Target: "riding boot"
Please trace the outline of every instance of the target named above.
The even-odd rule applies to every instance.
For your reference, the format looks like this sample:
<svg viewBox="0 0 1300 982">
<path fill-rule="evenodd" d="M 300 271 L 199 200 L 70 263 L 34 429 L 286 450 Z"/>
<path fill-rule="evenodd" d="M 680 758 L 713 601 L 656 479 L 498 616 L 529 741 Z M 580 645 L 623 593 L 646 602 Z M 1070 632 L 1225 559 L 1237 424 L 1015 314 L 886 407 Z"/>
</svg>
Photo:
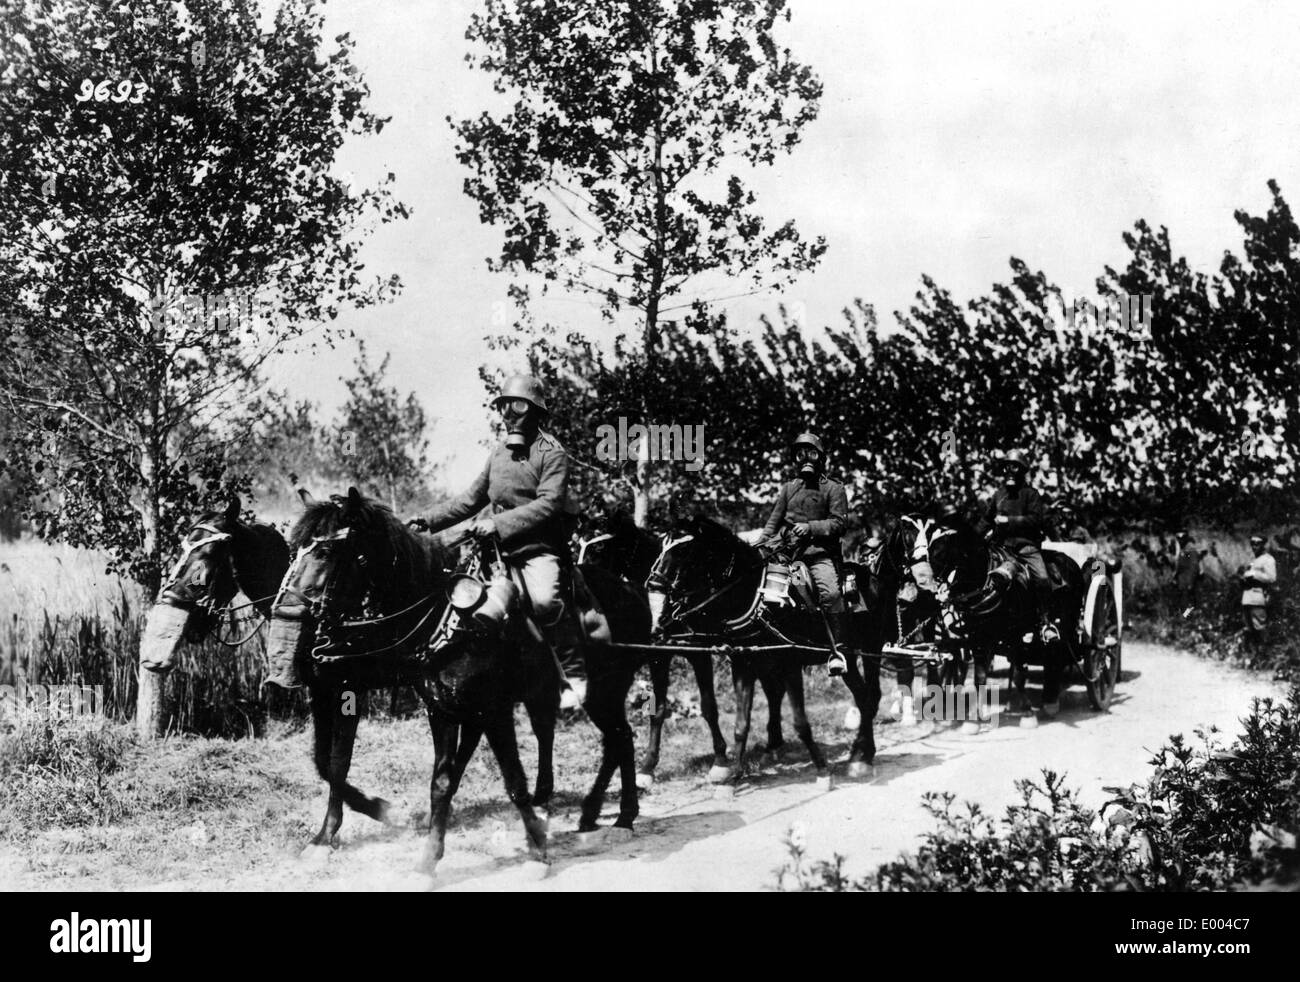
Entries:
<svg viewBox="0 0 1300 982">
<path fill-rule="evenodd" d="M 844 673 L 847 666 L 846 657 L 844 651 L 851 636 L 851 628 L 848 612 L 838 611 L 827 614 L 827 623 L 831 646 L 831 653 L 827 663 L 829 675 L 833 677 Z"/>
<path fill-rule="evenodd" d="M 1039 636 L 1044 645 L 1060 640 L 1060 634 L 1051 617 L 1051 582 L 1044 582 L 1036 578 L 1032 581 L 1039 622 Z"/>
<path fill-rule="evenodd" d="M 546 632 L 560 672 L 561 682 L 561 709 L 576 709 L 585 700 L 586 686 L 586 671 L 582 630 L 575 616 L 569 609 L 567 604 L 562 604 L 559 614 L 555 621 L 546 627 Z"/>
</svg>

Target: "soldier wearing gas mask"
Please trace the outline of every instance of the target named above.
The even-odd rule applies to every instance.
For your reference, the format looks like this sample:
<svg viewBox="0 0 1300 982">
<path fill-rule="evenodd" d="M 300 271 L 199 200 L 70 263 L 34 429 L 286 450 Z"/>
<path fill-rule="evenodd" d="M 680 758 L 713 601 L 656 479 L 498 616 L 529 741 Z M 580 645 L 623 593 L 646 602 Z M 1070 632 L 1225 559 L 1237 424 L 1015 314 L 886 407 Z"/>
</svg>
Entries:
<svg viewBox="0 0 1300 982">
<path fill-rule="evenodd" d="M 832 676 L 844 673 L 847 664 L 838 644 L 850 638 L 849 623 L 839 583 L 840 540 L 846 528 L 848 514 L 847 497 L 843 485 L 824 474 L 824 449 L 818 436 L 805 432 L 794 441 L 793 447 L 798 476 L 782 486 L 763 532 L 764 540 L 780 533 L 784 522 L 790 524 L 792 533 L 801 547 L 798 558 L 806 564 L 831 627 L 833 653 L 827 663 Z"/>
<path fill-rule="evenodd" d="M 569 456 L 555 437 L 540 428 L 549 411 L 542 384 L 534 377 L 514 376 L 506 382 L 494 403 L 507 432 L 504 442 L 493 450 L 482 473 L 465 492 L 438 508 L 425 519 L 413 522 L 438 532 L 470 517 L 491 504 L 491 515 L 478 517 L 469 528 L 476 536 L 498 535 L 505 561 L 520 574 L 536 620 L 552 646 L 565 676 L 561 708 L 574 708 L 582 702 L 586 689 L 581 633 L 576 614 L 567 608 L 561 579 L 570 563 L 566 522 Z"/>
<path fill-rule="evenodd" d="M 1027 476 L 1030 468 L 1027 457 L 1017 450 L 995 456 L 992 469 L 1002 477 L 1003 483 L 985 503 L 981 521 L 975 526 L 986 538 L 1011 550 L 1027 570 L 1039 621 L 1040 638 L 1044 644 L 1059 641 L 1059 631 L 1051 620 L 1051 583 L 1040 545 L 1045 535 L 1047 524 L 1046 508 L 1038 492 L 1027 484 Z M 992 574 L 1007 579 L 1008 574 L 999 567 Z"/>
</svg>

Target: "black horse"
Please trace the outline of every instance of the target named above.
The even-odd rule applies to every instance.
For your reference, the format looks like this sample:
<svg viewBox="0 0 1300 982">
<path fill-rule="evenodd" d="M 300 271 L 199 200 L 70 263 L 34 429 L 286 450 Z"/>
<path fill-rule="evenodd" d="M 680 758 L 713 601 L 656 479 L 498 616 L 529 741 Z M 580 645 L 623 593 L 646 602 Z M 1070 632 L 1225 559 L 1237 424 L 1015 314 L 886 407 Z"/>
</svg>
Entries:
<svg viewBox="0 0 1300 982">
<path fill-rule="evenodd" d="M 1078 620 L 1084 597 L 1083 574 L 1078 565 L 1066 555 L 1045 548 L 1043 556 L 1055 585 L 1051 595 L 1051 618 L 1060 629 L 1061 640 L 1045 645 L 1040 639 L 1033 595 L 1025 572 L 1010 551 L 989 543 L 958 513 L 938 520 L 928 531 L 927 551 L 938 585 L 946 635 L 971 652 L 977 688 L 986 684 L 988 669 L 995 651 L 1004 651 L 1012 663 L 1014 685 L 1023 705 L 1028 663 L 1043 665 L 1043 707 L 1045 715 L 1054 716 L 1058 711 L 1064 670 L 1073 658 L 1076 631 L 1067 628 Z M 1011 577 L 990 575 L 1001 566 Z"/>
<path fill-rule="evenodd" d="M 614 510 L 590 530 L 591 535 L 583 547 L 581 558 L 624 579 L 640 594 L 662 547 L 660 536 L 636 526 L 630 514 L 624 510 Z M 650 717 L 650 737 L 636 777 L 639 789 L 650 789 L 660 755 L 662 731 L 669 712 L 668 699 L 671 655 L 651 655 L 646 661 L 650 674 L 654 700 Z M 712 777 L 724 779 L 728 775 L 727 748 L 720 726 L 715 686 L 713 656 L 707 653 L 683 653 L 693 670 L 699 690 L 701 715 L 710 730 L 714 755 Z M 780 705 L 785 689 L 767 692 L 769 703 L 769 749 L 776 749 L 782 742 L 780 727 Z"/>
<path fill-rule="evenodd" d="M 819 776 L 830 776 L 825 756 L 813 738 L 805 710 L 802 666 L 825 663 L 828 656 L 826 619 L 810 610 L 784 607 L 768 610 L 761 595 L 767 563 L 762 553 L 719 524 L 698 514 L 677 519 L 648 581 L 655 636 L 685 644 L 781 649 L 769 651 L 735 652 L 730 655 L 737 709 L 735 729 L 736 767 L 729 777 L 735 782 L 743 778 L 755 684 L 760 679 L 767 693 L 784 691 L 790 697 L 795 731 L 807 748 Z M 850 756 L 850 775 L 860 774 L 875 758 L 873 723 L 880 698 L 878 663 L 867 658 L 860 669 L 858 658 L 850 656 L 845 676 L 861 718 Z M 859 638 L 840 639 L 852 650 L 872 641 L 879 628 L 879 608 L 852 619 Z"/>
<path fill-rule="evenodd" d="M 924 533 L 931 521 L 923 517 L 904 515 L 887 524 L 880 545 L 866 554 L 862 563 L 845 563 L 846 572 L 851 573 L 857 595 L 845 598 L 868 615 L 858 619 L 863 625 L 863 640 L 867 652 L 878 652 L 886 644 L 932 643 L 937 634 L 939 615 L 932 572 L 926 557 Z M 911 693 L 916 679 L 916 663 L 905 657 L 899 656 L 886 661 L 894 667 L 898 691 Z M 926 665 L 925 677 L 928 684 L 935 685 L 945 681 L 936 664 Z"/>
<path fill-rule="evenodd" d="M 450 614 L 445 594 L 450 578 L 451 553 L 439 539 L 413 532 L 382 505 L 364 498 L 354 489 L 331 503 L 311 502 L 290 537 L 297 554 L 275 608 L 270 650 L 273 663 L 296 660 L 312 690 L 316 765 L 331 790 L 325 821 L 312 846 L 331 846 L 342 818 L 342 803 L 382 821 L 388 803 L 367 797 L 346 783 L 357 717 L 346 713 L 348 697 L 375 685 L 412 684 L 427 706 L 435 748 L 435 761 L 430 793 L 430 832 L 423 865 L 431 874 L 442 857 L 452 796 L 481 737 L 486 736 L 501 769 L 507 794 L 522 816 L 530 852 L 540 859 L 546 856 L 547 830 L 534 808 L 547 806 L 553 792 L 552 751 L 559 690 L 558 667 L 549 651 L 514 634 L 499 638 L 461 631 L 454 643 L 428 646 Z M 638 663 L 609 649 L 589 645 L 585 653 L 588 669 L 587 714 L 603 733 L 603 755 L 597 778 L 581 809 L 580 831 L 595 830 L 605 790 L 615 769 L 623 771 L 619 827 L 630 829 L 637 813 L 632 736 L 623 705 Z M 648 612 L 643 601 L 612 575 L 584 569 L 585 580 L 605 614 L 615 639 L 635 641 L 648 637 Z M 534 795 L 529 795 L 514 731 L 513 708 L 518 701 L 526 705 L 539 745 L 539 775 Z"/>
<path fill-rule="evenodd" d="M 240 520 L 241 502 L 234 496 L 223 510 L 203 513 L 182 541 L 180 555 L 160 589 L 157 599 L 147 617 L 140 650 L 140 667 L 162 673 L 171 670 L 181 642 L 197 643 L 216 630 L 237 592 L 249 597 L 249 605 L 268 620 L 275 595 L 289 564 L 289 549 L 282 535 L 274 527 L 261 523 L 245 523 Z"/>
</svg>

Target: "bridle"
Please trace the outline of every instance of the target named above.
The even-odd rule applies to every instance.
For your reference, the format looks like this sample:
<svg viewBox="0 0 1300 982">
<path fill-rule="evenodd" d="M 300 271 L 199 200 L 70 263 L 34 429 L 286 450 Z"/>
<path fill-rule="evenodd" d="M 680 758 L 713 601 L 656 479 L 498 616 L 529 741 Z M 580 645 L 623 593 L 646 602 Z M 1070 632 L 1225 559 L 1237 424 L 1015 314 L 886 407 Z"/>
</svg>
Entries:
<svg viewBox="0 0 1300 982">
<path fill-rule="evenodd" d="M 192 554 L 204 546 L 233 539 L 232 534 L 220 530 L 205 522 L 194 525 L 181 544 L 181 551 L 160 594 L 160 601 L 181 608 L 200 608 L 210 615 L 217 613 L 216 577 L 212 578 L 203 597 L 197 600 L 187 600 L 178 595 L 172 588 L 178 584 Z M 234 571 L 233 555 L 228 552 L 226 559 L 232 579 L 238 589 L 238 581 Z M 189 538 L 196 532 L 207 532 L 206 536 L 192 543 Z"/>
<path fill-rule="evenodd" d="M 252 599 L 240 605 L 227 604 L 220 606 L 216 595 L 217 577 L 213 576 L 203 596 L 196 600 L 186 600 L 175 593 L 172 587 L 178 583 L 192 554 L 203 546 L 223 542 L 233 542 L 233 534 L 222 531 L 207 523 L 201 522 L 192 527 L 181 544 L 181 552 L 168 577 L 167 584 L 160 592 L 159 601 L 182 610 L 201 610 L 214 626 L 211 630 L 220 644 L 227 647 L 238 648 L 254 637 L 266 624 L 267 618 L 259 612 L 259 621 L 246 635 L 236 640 L 221 637 L 215 629 L 216 620 L 222 615 L 237 612 L 270 600 L 271 596 Z M 242 589 L 235 564 L 233 548 L 226 553 L 226 564 L 236 591 Z M 206 536 L 196 541 L 189 541 L 195 532 L 206 532 Z"/>
<path fill-rule="evenodd" d="M 671 550 L 697 539 L 698 535 L 689 533 L 675 538 L 668 532 L 661 537 L 663 545 L 645 584 L 649 590 L 660 584 L 668 588 L 662 591 L 667 600 L 661 626 L 684 623 L 685 619 L 700 613 L 720 599 L 743 584 L 743 577 L 734 576 L 740 552 L 736 549 L 731 550 L 726 567 L 716 576 L 709 576 L 701 586 L 680 596 L 672 595 L 678 590 L 684 567 L 679 567 L 670 581 L 663 576 L 664 563 Z M 723 626 L 726 631 L 732 632 L 745 628 L 755 619 L 762 593 L 756 589 L 753 601 L 745 612 L 736 618 L 728 619 Z M 704 557 L 701 565 L 708 566 L 712 557 L 712 549 Z M 705 591 L 711 591 L 699 601 L 691 604 L 692 599 Z M 722 579 L 722 586 L 716 588 L 712 585 Z"/>
<path fill-rule="evenodd" d="M 297 598 L 300 607 L 318 624 L 312 656 L 322 662 L 332 662 L 354 657 L 375 655 L 402 648 L 420 631 L 437 609 L 437 591 L 428 593 L 401 610 L 386 614 L 379 614 L 372 609 L 375 584 L 371 560 L 364 551 L 356 546 L 353 527 L 349 526 L 329 534 L 315 537 L 299 548 L 284 577 L 272 608 L 279 616 L 291 619 L 281 608 L 286 597 Z M 336 642 L 330 635 L 331 628 L 342 628 L 345 632 L 385 624 L 423 607 L 429 608 L 411 630 L 397 640 L 381 647 L 349 652 L 343 655 L 331 655 L 326 652 L 338 645 L 349 646 L 346 641 Z M 319 596 L 311 597 L 292 584 L 302 562 L 322 545 L 335 542 L 351 543 L 354 551 L 352 556 L 340 557 L 332 562 Z M 332 609 L 342 571 L 353 558 L 361 578 L 361 616 L 356 619 L 345 619 L 345 612 Z"/>
<path fill-rule="evenodd" d="M 307 544 L 300 547 L 287 569 L 272 606 L 272 612 L 279 612 L 284 605 L 286 597 L 299 600 L 299 606 L 307 611 L 314 620 L 324 622 L 330 619 L 329 612 L 340 575 L 339 571 L 345 564 L 341 562 L 332 563 L 324 585 L 317 597 L 310 597 L 293 584 L 304 560 L 324 544 L 336 542 L 350 542 L 353 529 L 349 526 L 326 535 L 313 537 Z M 357 566 L 368 575 L 368 564 L 364 553 L 357 552 Z M 341 613 L 335 612 L 333 619 L 341 619 Z M 368 588 L 362 597 L 369 597 Z"/>
</svg>

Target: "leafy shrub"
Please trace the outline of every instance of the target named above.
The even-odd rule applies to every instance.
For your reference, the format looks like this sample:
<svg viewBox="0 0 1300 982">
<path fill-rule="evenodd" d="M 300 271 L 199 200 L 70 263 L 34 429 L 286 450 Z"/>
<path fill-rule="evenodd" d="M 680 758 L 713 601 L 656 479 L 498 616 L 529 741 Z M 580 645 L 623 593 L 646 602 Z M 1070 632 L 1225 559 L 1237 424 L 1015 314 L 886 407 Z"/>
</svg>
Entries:
<svg viewBox="0 0 1300 982">
<path fill-rule="evenodd" d="M 836 854 L 831 861 L 809 861 L 802 830 L 792 830 L 786 840 L 789 857 L 778 873 L 778 888 L 809 891 L 984 891 L 1221 890 L 1264 882 L 1268 888 L 1287 887 L 1300 879 L 1296 832 L 1300 825 L 1300 686 L 1295 686 L 1284 703 L 1256 699 L 1241 735 L 1225 749 L 1214 730 L 1198 730 L 1195 746 L 1177 735 L 1153 757 L 1154 774 L 1144 783 L 1110 790 L 1116 795 L 1098 814 L 1080 805 L 1062 777 L 1044 770 L 1041 784 L 1027 779 L 1015 782 L 1022 800 L 997 821 L 970 802 L 958 809 L 952 794 L 927 793 L 923 805 L 936 822 L 916 853 L 880 867 L 873 875 L 854 881 L 844 873 L 845 857 Z"/>
</svg>

